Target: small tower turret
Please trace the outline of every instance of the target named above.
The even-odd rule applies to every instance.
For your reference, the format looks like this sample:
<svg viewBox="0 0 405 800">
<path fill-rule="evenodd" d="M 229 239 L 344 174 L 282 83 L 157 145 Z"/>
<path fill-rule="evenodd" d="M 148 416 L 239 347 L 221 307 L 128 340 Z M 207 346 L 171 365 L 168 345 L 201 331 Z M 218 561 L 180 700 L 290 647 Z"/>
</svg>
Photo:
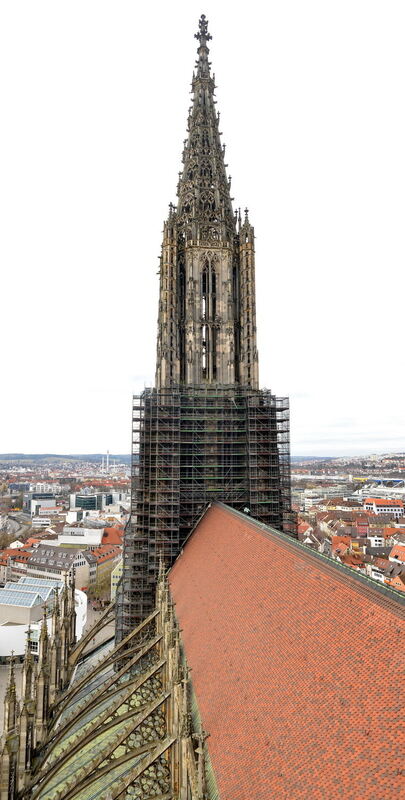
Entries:
<svg viewBox="0 0 405 800">
<path fill-rule="evenodd" d="M 35 705 L 34 696 L 34 661 L 30 647 L 30 639 L 31 629 L 29 625 L 27 632 L 27 636 L 22 677 L 22 706 L 19 724 L 19 744 L 18 767 L 18 773 L 17 777 L 19 790 L 23 790 L 26 786 L 30 778 L 30 772 L 33 754 L 34 742 Z"/>
<path fill-rule="evenodd" d="M 14 653 L 12 652 L 10 660 L 10 666 L 8 682 L 4 700 L 4 725 L 2 739 L 0 766 L 0 800 L 8 800 L 15 797 L 17 788 L 17 772 L 18 750 L 19 745 L 18 722 L 19 711 L 16 693 L 16 689 L 14 667 Z"/>
<path fill-rule="evenodd" d="M 54 602 L 52 616 L 52 635 L 50 651 L 50 690 L 49 697 L 51 706 L 54 703 L 61 688 L 61 629 L 58 588 L 54 589 Z"/>
<path fill-rule="evenodd" d="M 49 640 L 47 626 L 47 608 L 45 604 L 39 640 L 39 648 L 38 673 L 36 683 L 36 699 L 35 722 L 35 736 L 36 746 L 42 743 L 46 737 L 49 707 L 50 670 L 49 655 Z"/>
<path fill-rule="evenodd" d="M 16 693 L 16 689 L 14 665 L 14 651 L 12 651 L 10 658 L 10 662 L 8 682 L 4 700 L 4 714 L 3 733 L 6 735 L 15 729 L 18 713 L 18 703 Z"/>
</svg>

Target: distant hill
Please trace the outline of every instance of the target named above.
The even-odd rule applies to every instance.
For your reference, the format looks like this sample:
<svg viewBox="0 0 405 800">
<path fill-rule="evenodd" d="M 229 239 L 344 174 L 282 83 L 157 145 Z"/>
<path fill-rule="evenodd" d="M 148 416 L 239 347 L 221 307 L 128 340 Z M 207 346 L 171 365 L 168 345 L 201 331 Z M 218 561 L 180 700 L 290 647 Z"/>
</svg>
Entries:
<svg viewBox="0 0 405 800">
<path fill-rule="evenodd" d="M 29 465 L 29 464 L 38 465 L 49 463 L 74 462 L 82 462 L 101 463 L 103 456 L 105 460 L 105 454 L 53 454 L 49 453 L 36 454 L 14 453 L 5 453 L 0 455 L 0 464 Z M 130 464 L 132 457 L 128 454 L 109 454 L 110 462 Z"/>
</svg>

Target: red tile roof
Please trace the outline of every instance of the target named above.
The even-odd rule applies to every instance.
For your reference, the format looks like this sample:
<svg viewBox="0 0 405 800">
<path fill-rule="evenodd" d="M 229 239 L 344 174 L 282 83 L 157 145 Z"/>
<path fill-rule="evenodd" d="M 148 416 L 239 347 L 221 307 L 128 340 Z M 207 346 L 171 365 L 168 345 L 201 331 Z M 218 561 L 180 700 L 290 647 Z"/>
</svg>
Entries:
<svg viewBox="0 0 405 800">
<path fill-rule="evenodd" d="M 389 554 L 389 558 L 394 558 L 401 562 L 405 563 L 405 545 L 396 544 L 393 548 L 392 548 Z"/>
<path fill-rule="evenodd" d="M 346 550 L 350 548 L 351 544 L 351 537 L 343 535 L 336 535 L 331 537 L 331 547 L 333 553 L 342 553 L 346 552 Z"/>
<path fill-rule="evenodd" d="M 388 525 L 385 525 L 383 531 L 385 539 L 386 538 L 388 538 L 392 536 L 397 536 L 401 534 L 401 529 L 397 527 L 393 527 Z"/>
<path fill-rule="evenodd" d="M 398 575 L 393 578 L 386 579 L 386 584 L 395 588 L 401 591 L 405 591 L 405 575 L 403 574 L 399 574 L 401 575 Z"/>
<path fill-rule="evenodd" d="M 124 531 L 122 527 L 105 527 L 102 538 L 102 545 L 122 545 L 123 541 Z"/>
<path fill-rule="evenodd" d="M 391 499 L 371 498 L 367 498 L 363 500 L 363 504 L 374 504 L 374 503 L 378 506 L 394 506 L 403 507 L 403 503 L 401 500 Z"/>
<path fill-rule="evenodd" d="M 380 569 L 384 570 L 391 565 L 388 558 L 380 557 L 374 557 L 373 562 L 374 565 Z"/>
<path fill-rule="evenodd" d="M 353 568 L 359 569 L 364 567 L 364 560 L 360 554 L 354 553 L 348 553 L 343 555 L 341 559 L 344 564 Z"/>
<path fill-rule="evenodd" d="M 31 552 L 25 552 L 21 550 L 19 550 L 17 555 L 13 556 L 11 560 L 14 562 L 19 562 L 23 563 L 28 561 L 32 554 Z"/>
<path fill-rule="evenodd" d="M 10 558 L 14 558 L 19 554 L 23 553 L 22 554 L 26 553 L 29 546 L 26 544 L 19 548 L 5 548 L 4 550 L 0 551 L 0 554 L 1 558 L 5 559 Z M 29 556 L 32 553 L 28 553 Z"/>
<path fill-rule="evenodd" d="M 304 534 L 308 529 L 309 530 L 311 526 L 307 523 L 303 521 L 302 521 L 298 523 L 298 533 Z"/>
<path fill-rule="evenodd" d="M 106 561 L 115 559 L 122 554 L 122 547 L 114 545 L 102 545 L 101 547 L 95 548 L 91 551 L 92 556 L 94 556 L 98 564 L 103 563 Z"/>
<path fill-rule="evenodd" d="M 397 593 L 338 564 L 220 504 L 213 505 L 203 516 L 170 572 L 169 579 L 203 726 L 210 735 L 207 744 L 221 797 L 225 800 L 271 799 L 320 800 L 340 796 L 354 800 L 388 800 L 399 795 L 398 765 L 405 742 L 402 716 L 386 670 L 375 670 L 375 665 L 383 662 L 390 676 L 398 675 L 404 664 L 404 650 L 399 644 L 405 632 L 405 612 Z M 336 744 L 346 757 L 336 758 Z"/>
</svg>

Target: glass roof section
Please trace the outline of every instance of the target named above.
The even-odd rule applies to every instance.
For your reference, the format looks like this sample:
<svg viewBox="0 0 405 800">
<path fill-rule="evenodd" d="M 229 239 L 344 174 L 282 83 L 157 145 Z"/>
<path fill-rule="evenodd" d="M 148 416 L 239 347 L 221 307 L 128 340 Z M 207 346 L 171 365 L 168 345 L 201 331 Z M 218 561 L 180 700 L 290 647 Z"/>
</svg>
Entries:
<svg viewBox="0 0 405 800">
<path fill-rule="evenodd" d="M 83 734 L 87 732 L 87 726 L 91 725 L 91 729 L 95 730 L 98 718 L 113 705 L 115 710 L 120 705 L 127 695 L 127 689 L 125 689 L 115 695 L 104 697 L 77 721 L 73 724 L 62 738 L 58 744 L 53 747 L 50 756 L 46 763 L 49 764 L 54 762 L 55 760 L 69 745 L 71 738 L 76 736 L 77 733 Z M 126 704 L 123 712 L 128 709 Z"/>
<path fill-rule="evenodd" d="M 99 648 L 93 653 L 84 658 L 77 667 L 74 678 L 74 684 L 79 681 L 99 663 L 102 659 L 107 657 L 114 648 L 115 644 L 114 639 L 112 639 L 103 646 Z"/>
<path fill-rule="evenodd" d="M 21 578 L 16 585 L 20 586 L 21 585 L 50 586 L 53 588 L 62 588 L 63 582 L 58 580 L 50 579 L 44 579 L 33 577 L 26 576 Z"/>
<path fill-rule="evenodd" d="M 98 696 L 103 689 L 103 686 L 115 673 L 113 666 L 110 666 L 102 671 L 89 682 L 85 684 L 75 696 L 69 700 L 69 703 L 60 716 L 60 722 L 58 723 L 58 727 L 77 713 L 77 707 L 84 699 L 90 703 L 94 698 Z"/>
<path fill-rule="evenodd" d="M 43 600 L 37 591 L 22 591 L 10 590 L 3 588 L 5 589 L 0 589 L 0 604 L 17 606 L 30 607 L 41 604 Z"/>
<path fill-rule="evenodd" d="M 111 769 L 108 773 L 101 776 L 97 779 L 95 774 L 95 781 L 85 789 L 81 789 L 73 796 L 78 800 L 97 800 L 100 796 L 121 779 L 125 776 L 144 758 L 145 754 L 141 755 L 138 755 L 116 767 Z"/>
<path fill-rule="evenodd" d="M 54 587 L 51 585 L 44 586 L 44 585 L 35 583 L 25 584 L 11 582 L 7 582 L 4 589 L 9 590 L 15 592 L 33 592 L 37 593 L 41 596 L 43 600 L 47 600 L 54 592 Z"/>
</svg>

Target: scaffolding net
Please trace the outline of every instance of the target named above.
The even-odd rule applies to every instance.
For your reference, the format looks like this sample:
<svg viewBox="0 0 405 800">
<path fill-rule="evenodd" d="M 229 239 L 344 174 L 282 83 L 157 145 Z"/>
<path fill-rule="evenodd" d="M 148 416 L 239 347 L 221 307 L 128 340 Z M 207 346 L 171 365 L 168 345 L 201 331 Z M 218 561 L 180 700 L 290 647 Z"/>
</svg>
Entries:
<svg viewBox="0 0 405 800">
<path fill-rule="evenodd" d="M 207 386 L 149 389 L 133 399 L 132 490 L 131 519 L 125 535 L 123 575 L 118 599 L 118 639 L 153 610 L 155 585 L 161 556 L 169 566 L 179 553 L 182 545 L 209 502 L 220 500 L 266 524 L 295 536 L 296 525 L 291 509 L 289 431 L 289 398 L 278 398 L 267 391 L 233 386 L 229 387 Z"/>
</svg>

